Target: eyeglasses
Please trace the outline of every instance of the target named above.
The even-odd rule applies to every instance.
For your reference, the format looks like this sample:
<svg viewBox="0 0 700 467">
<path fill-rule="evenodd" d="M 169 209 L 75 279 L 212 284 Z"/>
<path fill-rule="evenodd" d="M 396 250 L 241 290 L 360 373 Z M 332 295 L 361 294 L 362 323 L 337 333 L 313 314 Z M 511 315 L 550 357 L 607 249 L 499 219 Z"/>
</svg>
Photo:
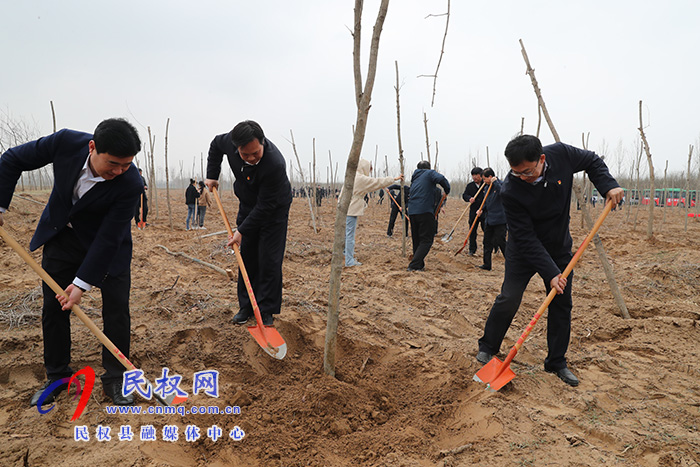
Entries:
<svg viewBox="0 0 700 467">
<path fill-rule="evenodd" d="M 529 178 L 535 175 L 540 164 L 539 160 L 536 165 L 531 169 L 527 171 L 521 172 L 516 172 L 511 169 L 510 174 L 516 177 L 522 177 Z"/>
</svg>

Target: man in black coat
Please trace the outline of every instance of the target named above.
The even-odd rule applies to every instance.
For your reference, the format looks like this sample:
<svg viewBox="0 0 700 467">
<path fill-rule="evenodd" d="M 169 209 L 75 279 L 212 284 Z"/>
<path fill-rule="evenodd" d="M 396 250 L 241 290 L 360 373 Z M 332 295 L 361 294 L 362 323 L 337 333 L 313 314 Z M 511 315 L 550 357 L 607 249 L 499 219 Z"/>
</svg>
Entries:
<svg viewBox="0 0 700 467">
<path fill-rule="evenodd" d="M 71 364 L 70 308 L 79 303 L 84 292 L 94 287 L 101 288 L 104 333 L 128 359 L 130 344 L 130 319 L 129 304 L 132 245 L 130 226 L 136 204 L 143 190 L 143 183 L 132 160 L 142 147 L 136 128 L 123 119 L 109 119 L 100 123 L 93 134 L 64 129 L 53 134 L 8 150 L 0 158 L 0 226 L 3 222 L 2 214 L 9 206 L 17 181 L 23 171 L 30 171 L 53 163 L 54 185 L 47 205 L 43 212 L 29 246 L 32 251 L 43 245 L 42 267 L 65 291 L 69 298 L 57 296 L 47 284 L 43 284 L 42 322 L 44 345 L 44 360 L 48 381 L 31 398 L 30 405 L 35 406 L 45 390 L 54 382 L 73 375 Z M 106 373 L 102 375 L 103 391 L 118 405 L 133 404 L 133 395 L 123 396 L 122 389 L 124 366 L 103 346 L 102 361 Z M 42 403 L 50 404 L 68 385 L 62 384 L 49 393 Z"/>
<path fill-rule="evenodd" d="M 501 290 L 490 311 L 476 357 L 479 362 L 486 363 L 497 353 L 521 302 L 523 293 L 531 277 L 536 273 L 542 277 L 548 294 L 552 286 L 558 292 L 549 306 L 547 321 L 547 339 L 549 351 L 544 363 L 545 371 L 555 373 L 567 384 L 577 387 L 579 380 L 568 368 L 565 356 L 570 338 L 572 302 L 571 295 L 572 274 L 567 280 L 560 275 L 572 258 L 572 240 L 569 229 L 571 193 L 574 173 L 585 170 L 599 192 L 614 203 L 622 199 L 624 193 L 601 158 L 592 152 L 559 143 L 543 147 L 537 137 L 522 134 L 509 142 L 504 153 L 512 170 L 502 184 L 501 197 L 505 211 L 509 233 L 506 253 L 505 274 Z"/>
<path fill-rule="evenodd" d="M 291 186 L 286 173 L 286 162 L 282 154 L 272 142 L 264 136 L 264 132 L 258 123 L 248 120 L 236 125 L 231 132 L 216 136 L 211 143 L 208 156 L 206 185 L 210 188 L 217 187 L 223 156 L 226 155 L 235 178 L 234 191 L 239 200 L 239 207 L 236 230 L 228 245 L 238 244 L 265 325 L 273 326 L 273 315 L 280 313 L 282 298 L 282 263 L 285 250 L 289 211 L 292 200 Z M 233 319 L 236 324 L 245 324 L 254 313 L 244 282 L 239 274 L 237 291 L 240 309 Z"/>
<path fill-rule="evenodd" d="M 402 202 L 400 194 L 401 192 L 401 185 L 395 184 L 388 187 L 387 188 L 393 198 L 390 202 L 391 209 L 390 214 L 389 223 L 387 229 L 387 236 L 392 237 L 396 219 L 400 212 L 400 209 L 408 203 L 410 190 L 410 186 L 404 186 L 404 201 Z M 401 214 L 404 218 L 405 230 L 405 235 L 408 235 L 409 231 L 409 223 L 408 216 Z M 383 193 L 383 189 L 379 192 Z"/>
<path fill-rule="evenodd" d="M 475 198 L 475 196 L 483 183 L 483 170 L 479 167 L 474 167 L 471 171 L 472 182 L 468 183 L 462 196 L 465 202 L 470 202 L 469 219 L 469 225 L 471 226 L 477 218 L 477 212 L 484 198 L 486 189 L 482 190 Z M 477 221 L 477 225 L 471 232 L 469 239 L 469 255 L 471 256 L 475 255 L 477 248 L 477 232 L 479 225 L 484 231 L 484 219 L 480 216 Z"/>
</svg>

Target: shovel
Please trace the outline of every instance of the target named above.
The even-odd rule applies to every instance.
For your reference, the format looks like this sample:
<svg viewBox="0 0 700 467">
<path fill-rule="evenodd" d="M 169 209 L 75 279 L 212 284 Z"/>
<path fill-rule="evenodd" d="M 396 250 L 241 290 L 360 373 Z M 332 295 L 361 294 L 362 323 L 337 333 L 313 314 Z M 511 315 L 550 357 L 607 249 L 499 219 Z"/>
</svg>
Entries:
<svg viewBox="0 0 700 467">
<path fill-rule="evenodd" d="M 238 245 L 234 243 L 233 247 L 240 271 L 245 283 L 248 295 L 252 304 L 256 322 L 256 326 L 248 326 L 248 330 L 260 346 L 267 354 L 276 359 L 281 360 L 285 357 L 287 350 L 287 345 L 283 338 L 273 326 L 264 326 L 259 308 L 242 259 Z M 228 232 L 229 236 L 233 236 L 233 232 L 223 207 L 216 186 L 212 190 L 221 215 Z"/>
<path fill-rule="evenodd" d="M 450 232 L 441 238 L 441 242 L 445 243 L 449 242 L 452 238 L 452 236 L 456 228 L 459 223 L 471 206 L 471 203 L 468 203 L 467 206 L 456 222 L 455 225 Z M 477 197 L 485 185 L 485 183 L 482 183 L 474 197 Z"/>
<path fill-rule="evenodd" d="M 146 225 L 146 223 L 143 218 L 144 208 L 144 196 L 142 192 L 140 200 L 141 207 L 140 212 L 140 219 L 137 225 L 138 229 L 142 230 Z"/>
<path fill-rule="evenodd" d="M 509 368 L 511 362 L 536 324 L 540 317 L 547 308 L 556 295 L 556 289 L 552 288 L 549 293 L 544 302 L 537 311 L 533 318 L 524 331 L 503 362 L 494 357 L 480 370 L 474 376 L 472 380 L 483 383 L 487 383 L 487 389 L 494 391 L 498 391 L 515 377 L 515 373 Z M 611 200 L 606 203 L 605 208 L 597 220 L 589 234 L 588 234 L 561 275 L 564 278 L 568 277 L 579 259 L 590 242 L 596 234 L 614 204 Z"/>
<path fill-rule="evenodd" d="M 478 212 L 474 220 L 467 236 L 462 246 L 455 254 L 456 257 L 466 246 L 469 240 L 470 235 L 477 224 L 480 216 Z M 482 210 L 488 197 L 492 187 L 494 183 L 491 183 L 481 204 L 479 210 L 480 211 Z"/>
<path fill-rule="evenodd" d="M 0 235 L 40 277 L 53 291 L 60 295 L 66 296 L 65 292 L 55 281 L 19 244 L 4 228 L 0 226 Z M 138 370 L 94 323 L 80 308 L 77 304 L 72 306 L 72 310 L 78 317 L 100 341 L 119 361 L 127 370 Z M 183 402 L 187 399 L 171 393 L 168 397 L 164 398 L 152 390 L 153 386 L 150 381 L 144 378 L 149 391 L 160 404 L 167 406 Z"/>
<path fill-rule="evenodd" d="M 402 207 L 396 200 L 389 190 L 385 188 L 385 190 L 394 203 L 398 208 L 399 212 L 401 213 L 401 217 L 405 224 L 405 220 L 409 220 L 409 228 L 410 226 L 410 218 L 404 214 Z"/>
</svg>

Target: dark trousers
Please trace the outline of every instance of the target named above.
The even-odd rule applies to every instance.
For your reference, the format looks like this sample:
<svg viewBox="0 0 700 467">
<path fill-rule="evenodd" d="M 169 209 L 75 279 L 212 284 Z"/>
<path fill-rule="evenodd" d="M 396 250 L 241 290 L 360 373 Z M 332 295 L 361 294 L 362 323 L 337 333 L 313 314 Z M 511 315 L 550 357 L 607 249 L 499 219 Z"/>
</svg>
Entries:
<svg viewBox="0 0 700 467">
<path fill-rule="evenodd" d="M 42 324 L 44 343 L 44 362 L 48 378 L 53 380 L 73 375 L 73 371 L 70 366 L 71 356 L 71 342 L 70 311 L 63 311 L 60 304 L 55 297 L 55 293 L 47 284 L 43 283 L 43 297 Z M 128 268 L 124 273 L 114 276 L 107 276 L 101 287 L 102 303 L 103 331 L 113 344 L 128 358 L 130 349 L 130 315 L 129 308 L 130 272 Z M 45 244 L 43 248 L 42 266 L 53 279 L 64 289 L 71 284 L 86 253 L 72 229 L 65 227 L 57 236 Z M 103 384 L 121 380 L 125 370 L 124 366 L 103 345 L 102 350 L 102 363 L 106 372 L 102 376 Z"/>
<path fill-rule="evenodd" d="M 500 248 L 501 252 L 505 255 L 506 247 L 506 240 L 505 236 L 506 232 L 506 224 L 492 225 L 485 224 L 483 243 L 483 265 L 490 269 L 492 266 L 492 252 L 494 251 L 495 247 Z"/>
<path fill-rule="evenodd" d="M 484 230 L 484 222 L 483 217 L 480 216 L 477 222 L 477 225 L 473 228 L 469 237 L 469 253 L 472 254 L 476 253 L 477 249 L 477 231 L 480 226 L 483 232 Z M 469 215 L 469 224 L 470 228 L 476 218 L 476 210 L 470 210 Z"/>
<path fill-rule="evenodd" d="M 147 223 L 148 209 L 148 200 L 146 195 L 143 195 L 143 221 Z M 136 223 L 140 222 L 141 212 L 141 199 L 139 196 L 139 200 L 136 207 L 135 212 L 134 219 Z"/>
<path fill-rule="evenodd" d="M 433 213 L 422 213 L 424 214 L 410 215 L 410 223 L 413 248 L 413 258 L 408 267 L 412 269 L 423 269 L 425 265 L 424 260 L 431 248 L 434 240 L 435 230 L 435 219 Z"/>
<path fill-rule="evenodd" d="M 255 234 L 242 235 L 242 239 L 240 248 L 243 261 L 261 314 L 279 314 L 282 302 L 282 265 L 286 244 L 288 218 L 285 214 L 284 220 L 271 225 L 264 226 Z M 239 270 L 239 278 L 237 284 L 237 291 L 240 308 L 252 312 L 253 308 L 242 276 Z"/>
<path fill-rule="evenodd" d="M 204 223 L 205 213 L 206 215 L 207 206 L 199 206 L 198 204 L 197 209 L 197 215 L 196 222 L 199 227 L 202 227 Z"/>
<path fill-rule="evenodd" d="M 479 350 L 494 355 L 498 354 L 503 340 L 520 305 L 523 293 L 530 279 L 536 272 L 524 261 L 507 257 L 505 267 L 505 275 L 501 290 L 494 303 L 487 319 L 483 335 L 479 340 Z M 568 277 L 567 285 L 563 294 L 555 296 L 548 309 L 547 316 L 547 341 L 549 351 L 544 363 L 546 370 L 555 371 L 567 367 L 565 355 L 567 351 L 570 337 L 572 300 L 571 293 L 573 274 Z M 571 258 L 570 254 L 554 259 L 560 270 L 564 270 Z M 545 284 L 547 294 L 550 289 L 550 284 Z M 537 310 L 532 310 L 533 317 Z M 517 333 L 525 331 L 525 327 Z"/>
<path fill-rule="evenodd" d="M 399 209 L 392 201 L 391 211 L 387 231 L 387 235 L 391 236 L 393 233 L 395 222 L 398 215 L 400 215 Z M 406 217 L 404 221 L 405 225 L 405 229 L 406 235 L 408 235 L 409 223 L 408 217 Z"/>
</svg>

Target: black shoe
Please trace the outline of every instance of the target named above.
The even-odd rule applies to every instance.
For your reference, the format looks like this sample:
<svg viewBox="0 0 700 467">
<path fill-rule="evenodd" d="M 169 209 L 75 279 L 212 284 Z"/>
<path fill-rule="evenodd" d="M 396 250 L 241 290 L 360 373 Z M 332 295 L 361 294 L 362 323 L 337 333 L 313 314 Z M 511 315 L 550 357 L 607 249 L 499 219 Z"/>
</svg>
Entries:
<svg viewBox="0 0 700 467">
<path fill-rule="evenodd" d="M 483 270 L 490 271 L 491 269 L 491 268 L 486 266 L 482 264 L 483 265 L 477 266 L 476 267 Z"/>
<path fill-rule="evenodd" d="M 246 324 L 247 322 L 253 314 L 252 311 L 245 309 L 241 309 L 233 318 L 233 323 L 241 325 Z"/>
<path fill-rule="evenodd" d="M 261 314 L 262 322 L 264 326 L 273 326 L 273 323 L 274 319 L 272 314 Z"/>
<path fill-rule="evenodd" d="M 483 364 L 485 364 L 489 362 L 493 357 L 492 355 L 484 351 L 479 351 L 476 355 L 476 357 L 477 361 Z"/>
<path fill-rule="evenodd" d="M 476 252 L 470 252 L 469 251 L 468 256 L 475 256 L 476 254 Z"/>
<path fill-rule="evenodd" d="M 570 386 L 575 387 L 579 385 L 579 380 L 567 367 L 557 370 L 544 370 L 550 373 L 554 373 L 563 381 Z"/>
<path fill-rule="evenodd" d="M 424 268 L 416 268 L 408 267 L 406 270 L 409 272 L 424 271 Z"/>
<path fill-rule="evenodd" d="M 112 400 L 114 405 L 118 405 L 122 406 L 129 405 L 133 405 L 134 401 L 134 397 L 132 393 L 125 397 L 122 392 L 123 382 L 119 380 L 107 383 L 103 383 L 103 391 L 106 396 Z"/>
<path fill-rule="evenodd" d="M 54 380 L 48 379 L 43 385 L 30 399 L 30 407 L 37 406 L 38 402 L 40 398 L 47 388 L 58 380 Z M 42 401 L 42 405 L 53 403 L 57 395 L 66 390 L 68 385 L 64 383 L 60 385 L 51 392 L 47 394 L 45 399 Z"/>
</svg>

